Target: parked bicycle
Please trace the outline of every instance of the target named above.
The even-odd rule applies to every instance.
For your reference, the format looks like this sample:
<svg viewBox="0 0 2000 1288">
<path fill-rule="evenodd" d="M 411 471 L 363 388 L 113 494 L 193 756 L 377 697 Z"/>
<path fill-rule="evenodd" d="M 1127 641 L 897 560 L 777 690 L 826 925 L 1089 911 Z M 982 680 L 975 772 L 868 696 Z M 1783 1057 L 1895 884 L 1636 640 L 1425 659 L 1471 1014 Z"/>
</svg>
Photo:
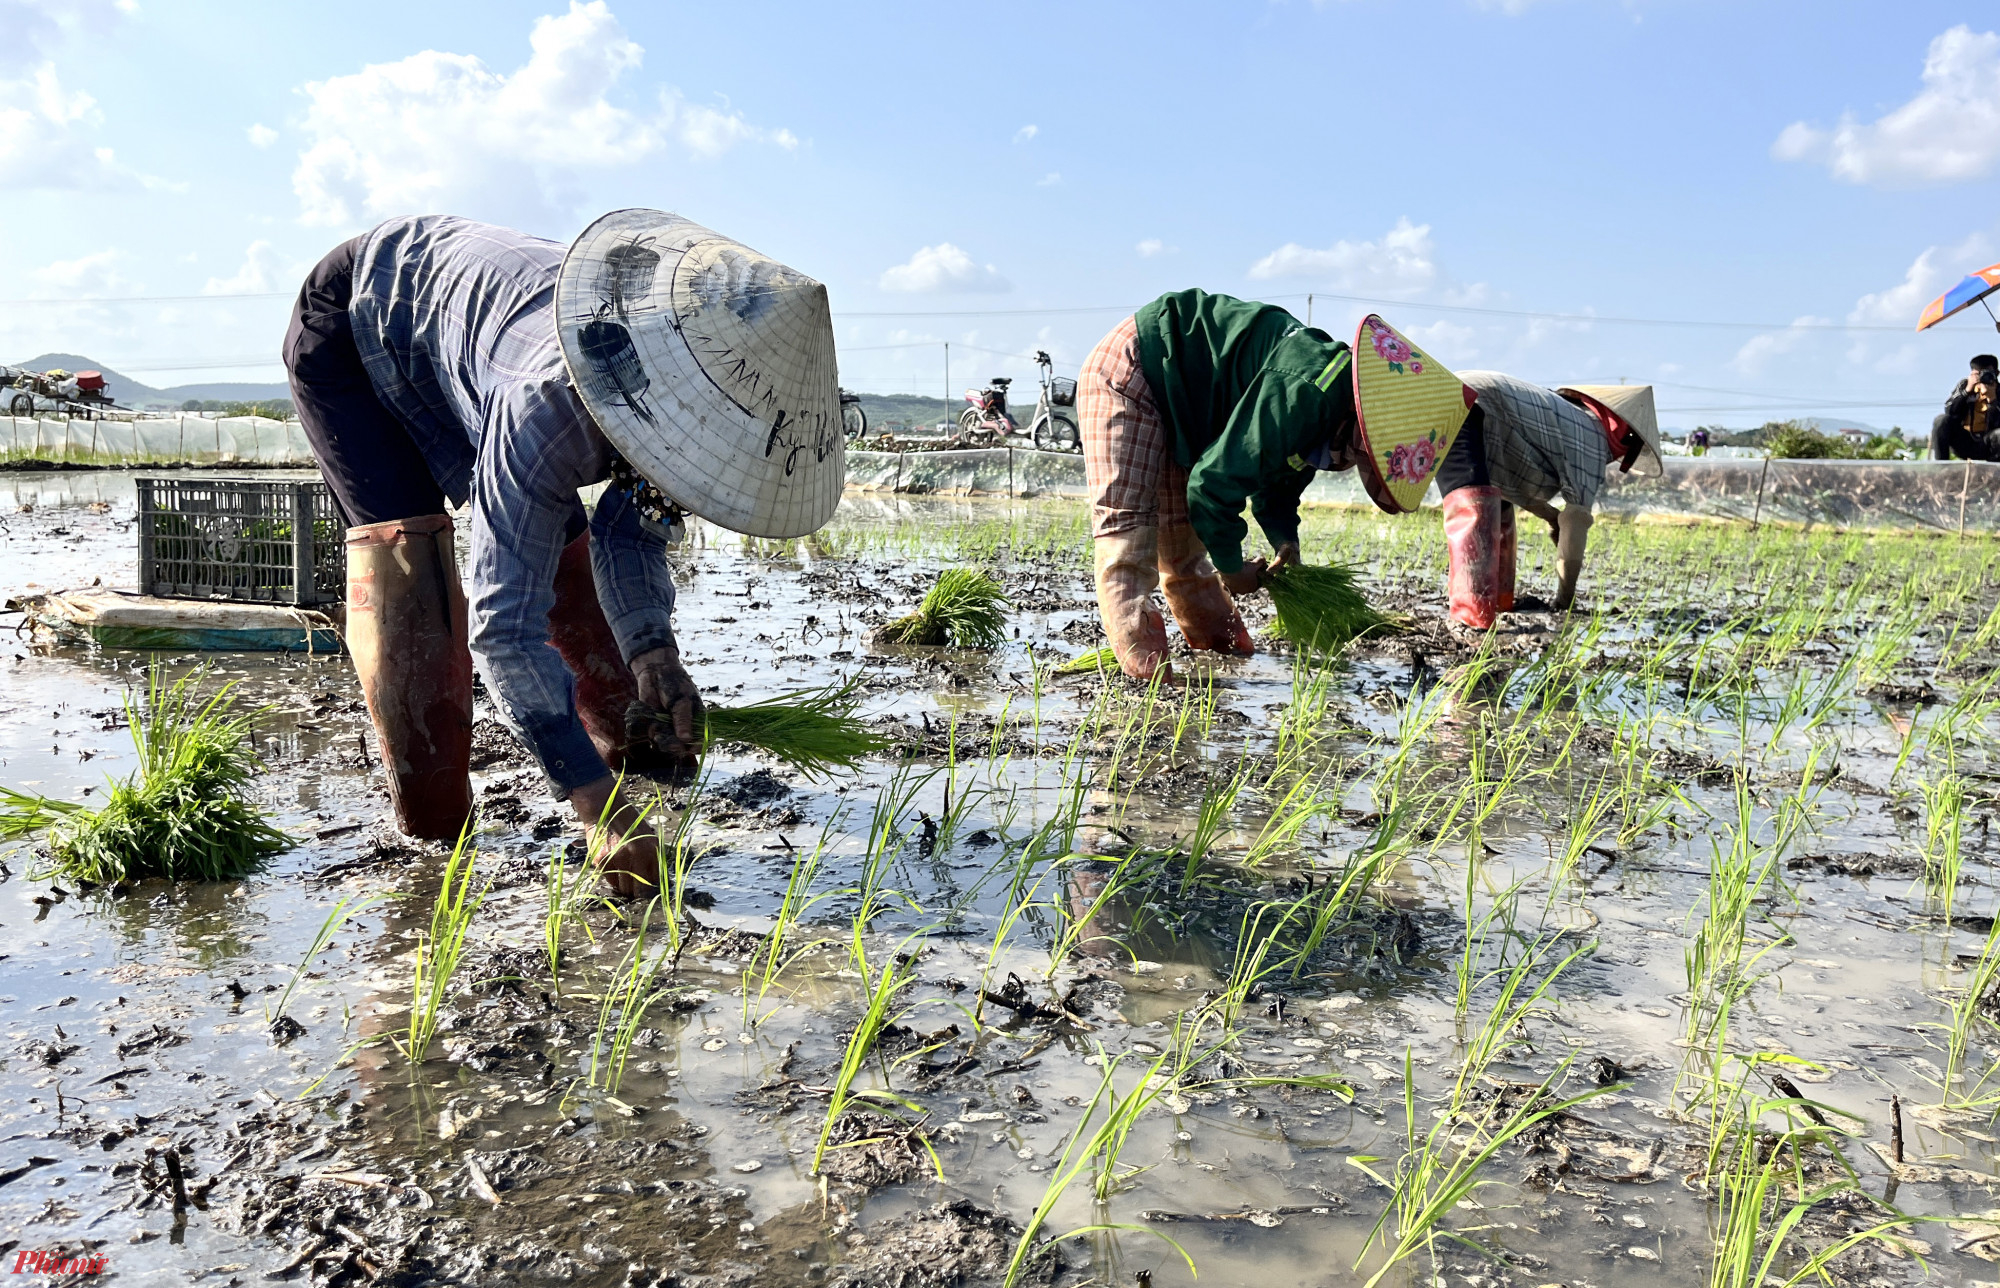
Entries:
<svg viewBox="0 0 2000 1288">
<path fill-rule="evenodd" d="M 867 418 L 859 394 L 840 389 L 839 397 L 845 442 L 854 443 L 864 438 L 868 427 Z"/>
<path fill-rule="evenodd" d="M 959 440 L 967 445 L 998 445 L 1010 438 L 1025 438 L 1040 451 L 1081 452 L 1080 436 L 1074 410 L 1078 383 L 1072 378 L 1053 376 L 1052 361 L 1047 353 L 1039 350 L 1034 357 L 1040 371 L 1040 397 L 1027 428 L 1023 429 L 1008 408 L 1009 377 L 994 377 L 986 388 L 966 390 L 967 408 L 959 414 Z"/>
<path fill-rule="evenodd" d="M 1041 397 L 1027 433 L 1038 450 L 1076 453 L 1081 451 L 1080 433 L 1076 419 L 1077 380 L 1054 376 L 1050 356 L 1044 351 L 1036 351 L 1035 360 L 1040 370 Z"/>
</svg>

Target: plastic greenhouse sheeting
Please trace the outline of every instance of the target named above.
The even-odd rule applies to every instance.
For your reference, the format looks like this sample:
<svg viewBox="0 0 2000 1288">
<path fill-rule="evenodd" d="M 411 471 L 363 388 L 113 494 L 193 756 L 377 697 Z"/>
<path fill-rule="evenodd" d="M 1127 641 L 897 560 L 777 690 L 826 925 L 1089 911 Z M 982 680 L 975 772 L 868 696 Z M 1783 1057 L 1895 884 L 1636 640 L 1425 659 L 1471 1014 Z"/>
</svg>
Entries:
<svg viewBox="0 0 2000 1288">
<path fill-rule="evenodd" d="M 1595 512 L 1609 517 L 1731 520 L 1863 528 L 2000 532 L 2000 462 L 1781 460 L 1667 456 L 1664 475 L 1653 479 L 1610 473 Z M 849 490 L 966 496 L 1085 496 L 1086 490 L 1081 455 L 997 448 L 979 450 L 894 453 L 850 450 L 847 455 Z M 1355 473 L 1320 473 L 1305 490 L 1304 503 L 1365 508 L 1372 506 Z M 1439 504 L 1434 491 L 1425 504 Z"/>
<path fill-rule="evenodd" d="M 256 417 L 205 418 L 198 415 L 114 420 L 53 417 L 0 417 L 0 450 L 15 458 L 102 461 L 109 459 L 153 463 L 255 462 L 260 464 L 310 466 L 314 463 L 303 428 L 298 422 Z"/>
</svg>

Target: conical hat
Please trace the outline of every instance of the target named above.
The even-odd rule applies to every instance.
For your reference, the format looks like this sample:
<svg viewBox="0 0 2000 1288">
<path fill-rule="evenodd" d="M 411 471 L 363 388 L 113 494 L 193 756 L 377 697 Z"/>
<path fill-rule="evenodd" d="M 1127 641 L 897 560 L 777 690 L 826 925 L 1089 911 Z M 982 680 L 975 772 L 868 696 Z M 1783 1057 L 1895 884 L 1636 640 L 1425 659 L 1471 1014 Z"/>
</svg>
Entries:
<svg viewBox="0 0 2000 1288">
<path fill-rule="evenodd" d="M 575 389 L 607 438 L 642 475 L 685 510 L 743 534 L 779 538 L 804 535 L 826 524 L 839 502 L 846 475 L 834 343 L 826 291 L 820 283 L 678 214 L 631 208 L 596 219 L 570 247 L 560 271 L 556 302 L 560 343 Z"/>
<path fill-rule="evenodd" d="M 1663 474 L 1659 433 L 1652 385 L 1574 385 L 1561 387 L 1558 392 L 1565 393 L 1573 391 L 1601 404 L 1639 434 L 1646 444 L 1631 472 L 1636 475 L 1657 477 Z"/>
<path fill-rule="evenodd" d="M 1476 397 L 1455 375 L 1377 316 L 1372 314 L 1361 320 L 1353 347 L 1353 381 L 1357 420 L 1358 472 L 1372 500 L 1387 513 L 1405 513 L 1417 510 L 1436 470 L 1453 443 Z"/>
</svg>

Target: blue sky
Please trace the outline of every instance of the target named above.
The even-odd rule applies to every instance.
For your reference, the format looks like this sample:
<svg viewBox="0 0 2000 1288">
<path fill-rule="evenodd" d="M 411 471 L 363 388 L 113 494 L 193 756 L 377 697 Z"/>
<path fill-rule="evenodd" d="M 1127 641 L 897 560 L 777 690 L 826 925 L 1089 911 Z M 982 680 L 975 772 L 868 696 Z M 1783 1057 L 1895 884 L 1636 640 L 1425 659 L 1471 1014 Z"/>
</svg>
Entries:
<svg viewBox="0 0 2000 1288">
<path fill-rule="evenodd" d="M 2000 258 L 2000 36 L 1960 5 L 1657 0 L 936 5 L 533 3 L 276 5 L 125 0 L 0 0 L 0 274 L 0 359 L 78 350 L 154 383 L 274 379 L 288 293 L 324 250 L 390 214 L 445 210 L 567 239 L 603 209 L 647 205 L 682 211 L 825 280 L 833 298 L 847 386 L 942 393 L 948 340 L 953 394 L 993 373 L 1032 377 L 1026 353 L 1046 346 L 1069 371 L 1125 309 L 1187 284 L 1282 302 L 1338 333 L 1373 307 L 1457 368 L 1495 367 L 1541 381 L 1653 381 L 1667 424 L 1747 424 L 1794 413 L 1923 426 L 1970 354 L 2000 342 L 1982 311 L 1912 335 L 1920 306 L 1965 272 Z"/>
</svg>

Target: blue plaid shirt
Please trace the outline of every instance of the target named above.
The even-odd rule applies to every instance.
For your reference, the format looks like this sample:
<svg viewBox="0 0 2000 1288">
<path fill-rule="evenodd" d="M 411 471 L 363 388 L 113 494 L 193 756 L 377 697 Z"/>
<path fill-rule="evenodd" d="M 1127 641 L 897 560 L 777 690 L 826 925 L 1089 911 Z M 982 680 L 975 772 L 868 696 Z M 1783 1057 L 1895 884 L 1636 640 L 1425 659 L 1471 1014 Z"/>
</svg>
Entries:
<svg viewBox="0 0 2000 1288">
<path fill-rule="evenodd" d="M 558 243 L 455 217 L 423 216 L 387 221 L 368 234 L 358 257 L 349 314 L 358 349 L 378 398 L 408 427 L 439 485 L 456 504 L 471 502 L 469 596 L 471 649 L 504 720 L 535 756 L 559 797 L 610 772 L 578 720 L 573 677 L 549 641 L 554 578 L 563 548 L 587 525 L 598 596 L 625 659 L 674 642 L 670 622 L 674 599 L 663 533 L 642 521 L 625 492 L 608 489 L 587 516 L 577 490 L 608 479 L 610 450 L 570 384 L 555 331 L 554 288 L 565 248 Z"/>
</svg>

